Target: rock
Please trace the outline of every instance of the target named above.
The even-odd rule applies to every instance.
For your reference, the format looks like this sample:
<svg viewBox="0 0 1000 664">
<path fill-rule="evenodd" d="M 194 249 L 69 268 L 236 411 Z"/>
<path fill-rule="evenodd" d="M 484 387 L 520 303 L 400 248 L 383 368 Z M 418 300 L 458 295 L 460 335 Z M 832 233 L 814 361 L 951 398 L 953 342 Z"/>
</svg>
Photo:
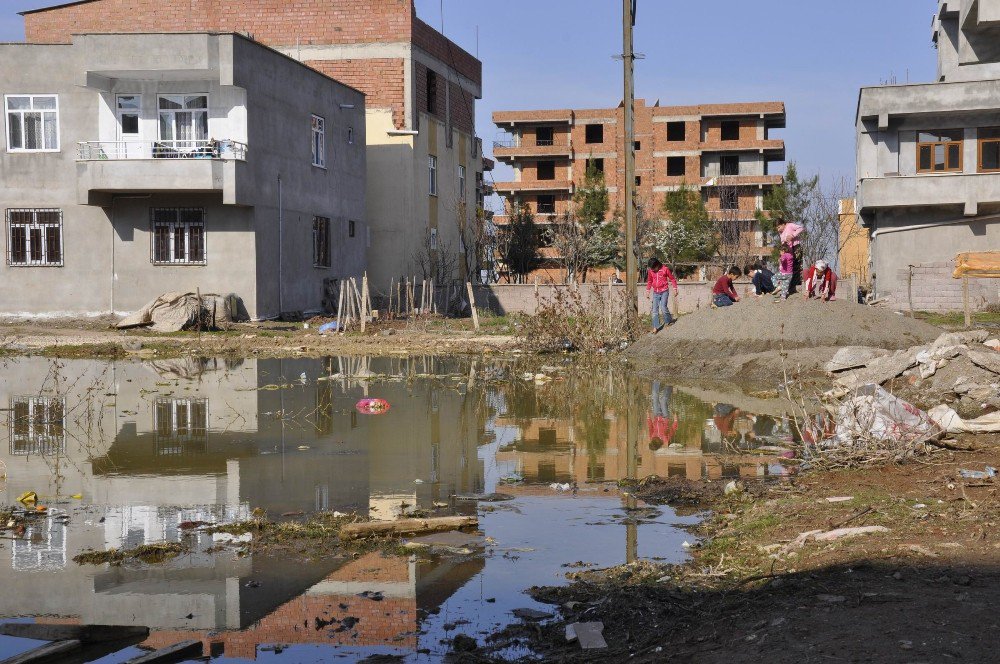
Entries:
<svg viewBox="0 0 1000 664">
<path fill-rule="evenodd" d="M 990 339 L 984 342 L 983 341 L 983 345 L 995 351 L 1000 351 L 1000 339 L 993 338 L 995 339 Z"/>
<path fill-rule="evenodd" d="M 602 622 L 595 622 L 581 623 L 577 622 L 566 626 L 565 632 L 566 640 L 569 641 L 578 640 L 581 648 L 585 650 L 592 649 L 600 649 L 607 648 L 607 644 L 603 636 L 603 632 L 604 626 Z"/>
<path fill-rule="evenodd" d="M 932 345 L 933 348 L 940 348 L 949 346 L 981 344 L 986 341 L 989 335 L 986 330 L 970 330 L 972 331 L 954 332 L 942 334 Z"/>
<path fill-rule="evenodd" d="M 831 360 L 825 365 L 826 372 L 835 373 L 866 366 L 874 359 L 887 356 L 890 352 L 883 349 L 864 346 L 847 346 L 839 349 Z"/>
<path fill-rule="evenodd" d="M 547 619 L 553 617 L 554 614 L 529 608 L 519 608 L 512 611 L 513 615 L 523 620 L 532 621 L 537 621 Z"/>
<path fill-rule="evenodd" d="M 898 352 L 872 360 L 866 367 L 846 373 L 836 381 L 836 385 L 843 390 L 851 391 L 857 389 L 866 384 L 876 384 L 880 385 L 899 376 L 909 369 L 917 365 L 916 355 L 922 348 Z"/>
<path fill-rule="evenodd" d="M 724 490 L 724 494 L 728 495 L 740 492 L 741 488 L 737 482 L 738 481 L 733 480 L 726 484 Z"/>
<path fill-rule="evenodd" d="M 872 534 L 890 532 L 888 528 L 881 526 L 866 526 L 862 527 L 841 528 L 821 533 L 815 536 L 816 541 L 833 541 L 838 539 L 854 537 Z"/>
<path fill-rule="evenodd" d="M 968 356 L 971 361 L 978 366 L 995 374 L 1000 374 L 1000 353 L 975 351 L 969 351 Z"/>
<path fill-rule="evenodd" d="M 380 333 L 381 335 L 386 337 L 391 336 L 396 334 L 395 330 L 391 328 L 383 330 Z"/>
</svg>

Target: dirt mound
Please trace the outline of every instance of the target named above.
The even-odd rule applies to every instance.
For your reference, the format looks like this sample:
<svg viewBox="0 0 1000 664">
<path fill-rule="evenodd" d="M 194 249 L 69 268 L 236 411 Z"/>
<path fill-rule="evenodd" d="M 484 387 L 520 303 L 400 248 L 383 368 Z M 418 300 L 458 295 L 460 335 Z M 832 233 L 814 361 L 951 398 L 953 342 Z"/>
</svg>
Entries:
<svg viewBox="0 0 1000 664">
<path fill-rule="evenodd" d="M 760 353 L 782 349 L 848 346 L 866 346 L 896 350 L 934 341 L 942 331 L 926 323 L 907 318 L 887 310 L 844 302 L 824 302 L 795 298 L 778 303 L 770 298 L 759 300 L 751 298 L 729 308 L 706 309 L 681 317 L 675 325 L 655 335 L 646 335 L 629 349 L 630 356 L 656 361 L 661 358 L 711 359 L 738 354 Z"/>
</svg>

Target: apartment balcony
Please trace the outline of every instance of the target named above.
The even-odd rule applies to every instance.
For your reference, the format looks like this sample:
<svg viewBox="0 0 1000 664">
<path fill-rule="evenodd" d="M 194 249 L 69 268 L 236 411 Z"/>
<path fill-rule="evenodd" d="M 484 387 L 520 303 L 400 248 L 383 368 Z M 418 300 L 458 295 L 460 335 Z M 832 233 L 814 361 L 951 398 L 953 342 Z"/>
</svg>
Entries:
<svg viewBox="0 0 1000 664">
<path fill-rule="evenodd" d="M 755 152 L 763 154 L 772 160 L 784 161 L 785 157 L 785 144 L 783 140 L 760 140 L 744 141 L 712 141 L 698 144 L 697 149 L 703 152 Z"/>
<path fill-rule="evenodd" d="M 574 115 L 573 111 L 568 109 L 555 109 L 551 110 L 519 111 L 498 111 L 493 113 L 492 120 L 498 126 L 512 126 L 522 124 L 528 125 L 549 124 L 559 124 L 568 125 L 573 121 Z"/>
<path fill-rule="evenodd" d="M 535 211 L 533 220 L 535 224 L 545 226 L 550 225 L 557 222 L 560 216 L 556 213 L 536 212 Z M 492 220 L 495 225 L 500 226 L 504 226 L 510 224 L 510 216 L 506 214 L 501 215 L 495 215 Z"/>
<path fill-rule="evenodd" d="M 494 188 L 498 194 L 538 193 L 557 192 L 572 192 L 574 186 L 572 180 L 543 180 L 541 181 L 532 181 L 498 182 L 494 183 Z"/>
<path fill-rule="evenodd" d="M 736 186 L 742 187 L 755 186 L 773 186 L 780 185 L 783 181 L 783 175 L 727 175 L 708 178 L 701 178 L 699 184 L 703 187 L 713 187 Z"/>
<path fill-rule="evenodd" d="M 519 144 L 515 141 L 494 141 L 493 156 L 502 161 L 512 161 L 516 159 L 533 159 L 543 157 L 559 157 L 567 159 L 572 156 L 572 148 L 567 141 L 547 141 L 543 140 L 530 144 Z"/>
<path fill-rule="evenodd" d="M 964 206 L 966 214 L 976 214 L 979 204 L 1000 203 L 1000 173 L 969 174 L 955 173 L 905 176 L 894 176 L 862 179 L 858 188 L 857 205 L 859 212 L 883 208 L 927 206 Z"/>
<path fill-rule="evenodd" d="M 87 141 L 78 144 L 77 166 L 78 182 L 78 199 L 81 204 L 106 205 L 109 195 L 119 193 L 154 193 L 169 192 L 202 193 L 221 192 L 225 204 L 237 204 L 236 185 L 238 175 L 245 172 L 247 147 L 244 143 L 230 140 L 206 140 L 202 141 Z"/>
</svg>

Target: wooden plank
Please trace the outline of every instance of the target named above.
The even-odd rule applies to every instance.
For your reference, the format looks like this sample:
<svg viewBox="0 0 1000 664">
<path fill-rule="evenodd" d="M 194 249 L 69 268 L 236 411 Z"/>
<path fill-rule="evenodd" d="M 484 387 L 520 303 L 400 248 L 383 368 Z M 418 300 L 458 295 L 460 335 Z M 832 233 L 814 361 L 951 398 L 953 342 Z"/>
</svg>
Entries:
<svg viewBox="0 0 1000 664">
<path fill-rule="evenodd" d="M 82 644 L 79 640 L 71 639 L 49 643 L 21 654 L 3 660 L 0 664 L 39 664 L 43 662 L 55 662 L 63 660 L 67 654 L 81 649 Z"/>
<path fill-rule="evenodd" d="M 137 637 L 146 638 L 149 633 L 149 629 L 145 627 L 109 625 L 70 625 L 27 623 L 8 623 L 0 625 L 0 634 L 7 636 L 45 641 L 79 640 L 83 643 L 92 643 L 124 640 Z"/>
<path fill-rule="evenodd" d="M 972 318 L 969 291 L 969 279 L 966 275 L 963 279 L 962 285 L 963 289 L 963 306 L 965 321 L 965 329 L 971 329 L 972 325 Z"/>
<path fill-rule="evenodd" d="M 125 664 L 165 664 L 169 662 L 175 662 L 182 661 L 193 656 L 200 656 L 203 651 L 202 641 L 186 640 L 172 645 L 128 660 Z"/>
<path fill-rule="evenodd" d="M 478 527 L 478 517 L 445 517 L 421 519 L 405 519 L 394 521 L 353 523 L 343 526 L 340 531 L 340 538 L 346 540 L 351 540 L 373 535 L 404 534 L 418 535 L 455 530 L 464 527 Z"/>
<path fill-rule="evenodd" d="M 478 313 L 474 297 L 474 291 L 471 282 L 466 282 L 467 290 L 469 298 L 473 321 L 475 330 L 480 331 L 480 325 Z"/>
</svg>

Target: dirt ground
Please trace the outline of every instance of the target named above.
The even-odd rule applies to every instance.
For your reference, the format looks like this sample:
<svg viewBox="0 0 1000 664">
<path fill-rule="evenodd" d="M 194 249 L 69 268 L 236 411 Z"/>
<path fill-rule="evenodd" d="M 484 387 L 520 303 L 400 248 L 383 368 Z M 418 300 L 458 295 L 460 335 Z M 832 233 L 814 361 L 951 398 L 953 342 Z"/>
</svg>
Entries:
<svg viewBox="0 0 1000 664">
<path fill-rule="evenodd" d="M 493 648 L 516 642 L 533 647 L 547 661 L 664 662 L 900 662 L 997 661 L 994 635 L 1000 620 L 991 608 L 1000 589 L 1000 504 L 997 479 L 962 479 L 958 470 L 1000 466 L 1000 435 L 961 438 L 955 445 L 976 448 L 969 451 L 942 450 L 904 465 L 806 474 L 786 482 L 753 487 L 726 496 L 717 488 L 677 486 L 677 482 L 648 481 L 636 492 L 650 503 L 668 502 L 713 508 L 713 515 L 696 530 L 700 541 L 688 565 L 670 566 L 641 561 L 613 569 L 570 573 L 570 586 L 532 589 L 533 597 L 559 607 L 560 619 L 539 628 L 517 625 L 494 637 Z M 603 621 L 608 650 L 585 652 L 564 638 L 566 623 Z M 879 525 L 889 531 L 831 541 L 794 543 L 803 532 Z"/>
<path fill-rule="evenodd" d="M 0 350 L 9 354 L 42 354 L 53 357 L 169 357 L 192 353 L 218 356 L 269 357 L 352 355 L 440 354 L 478 354 L 517 350 L 519 345 L 512 326 L 501 320 L 496 325 L 486 321 L 479 332 L 473 331 L 471 320 L 431 318 L 408 323 L 404 321 L 385 322 L 369 326 L 365 333 L 354 331 L 344 334 L 322 335 L 317 332 L 318 322 L 269 322 L 232 324 L 225 330 L 199 333 L 194 331 L 163 334 L 141 329 L 123 331 L 112 328 L 112 318 L 54 320 L 0 320 Z"/>
</svg>

